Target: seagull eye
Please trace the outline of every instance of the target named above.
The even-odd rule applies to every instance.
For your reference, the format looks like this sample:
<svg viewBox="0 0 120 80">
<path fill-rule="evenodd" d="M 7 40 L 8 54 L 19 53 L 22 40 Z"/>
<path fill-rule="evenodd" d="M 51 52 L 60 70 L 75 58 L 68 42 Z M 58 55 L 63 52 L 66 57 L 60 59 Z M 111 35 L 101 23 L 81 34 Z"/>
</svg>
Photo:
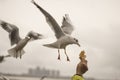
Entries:
<svg viewBox="0 0 120 80">
<path fill-rule="evenodd" d="M 75 41 L 78 42 L 78 40 L 74 38 Z"/>
<path fill-rule="evenodd" d="M 77 38 L 76 41 L 77 42 L 78 42 Z"/>
</svg>

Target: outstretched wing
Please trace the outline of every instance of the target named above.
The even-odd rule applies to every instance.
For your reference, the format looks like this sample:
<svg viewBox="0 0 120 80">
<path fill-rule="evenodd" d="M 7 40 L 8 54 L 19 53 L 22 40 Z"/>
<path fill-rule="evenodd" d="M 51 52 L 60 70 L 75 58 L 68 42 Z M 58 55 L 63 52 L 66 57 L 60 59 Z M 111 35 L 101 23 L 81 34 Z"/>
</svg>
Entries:
<svg viewBox="0 0 120 80">
<path fill-rule="evenodd" d="M 60 38 L 60 37 L 66 35 L 64 33 L 54 18 L 46 11 L 36 3 L 32 0 L 32 3 L 42 12 L 45 17 L 47 22 L 52 29 L 55 33 L 55 35 L 57 39 Z"/>
<path fill-rule="evenodd" d="M 62 26 L 61 27 L 64 32 L 65 33 L 71 35 L 74 29 L 74 26 L 73 26 L 68 14 L 65 14 L 65 16 L 63 18 Z"/>
<path fill-rule="evenodd" d="M 0 23 L 1 27 L 9 33 L 9 38 L 11 42 L 11 45 L 17 44 L 21 39 L 19 35 L 19 29 L 14 25 L 1 20 L 0 19 Z"/>
</svg>

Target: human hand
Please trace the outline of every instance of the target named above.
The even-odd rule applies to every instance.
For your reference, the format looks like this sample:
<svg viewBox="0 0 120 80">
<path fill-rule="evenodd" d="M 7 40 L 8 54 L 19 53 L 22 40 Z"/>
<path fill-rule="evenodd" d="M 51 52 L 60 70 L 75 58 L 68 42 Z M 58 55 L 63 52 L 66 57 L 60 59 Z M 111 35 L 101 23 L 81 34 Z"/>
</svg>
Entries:
<svg viewBox="0 0 120 80">
<path fill-rule="evenodd" d="M 86 58 L 85 51 L 84 50 L 80 52 L 79 57 L 81 59 L 85 59 Z"/>
</svg>

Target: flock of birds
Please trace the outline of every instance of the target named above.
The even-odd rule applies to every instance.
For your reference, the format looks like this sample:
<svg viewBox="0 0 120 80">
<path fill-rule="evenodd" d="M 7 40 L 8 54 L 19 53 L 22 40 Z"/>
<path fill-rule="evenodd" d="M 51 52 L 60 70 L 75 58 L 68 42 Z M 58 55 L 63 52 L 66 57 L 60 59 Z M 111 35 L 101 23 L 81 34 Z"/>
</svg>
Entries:
<svg viewBox="0 0 120 80">
<path fill-rule="evenodd" d="M 54 18 L 45 10 L 40 6 L 33 0 L 31 1 L 34 6 L 35 6 L 42 12 L 46 19 L 46 21 L 53 31 L 54 31 L 55 35 L 55 36 L 57 39 L 56 41 L 50 44 L 45 44 L 42 46 L 46 46 L 46 47 L 58 49 L 58 58 L 60 61 L 60 49 L 64 49 L 64 52 L 67 58 L 67 61 L 71 61 L 70 60 L 67 54 L 66 50 L 66 46 L 70 44 L 75 44 L 79 46 L 80 46 L 79 42 L 77 41 L 79 40 L 71 36 L 72 33 L 74 29 L 74 26 L 73 26 L 68 14 L 65 14 L 65 16 L 63 16 L 62 26 L 60 26 Z M 2 56 L 1 54 L 0 58 L 0 62 L 3 62 L 5 58 L 9 57 L 13 57 L 18 58 L 18 57 L 22 58 L 22 55 L 25 53 L 24 48 L 28 42 L 37 40 L 42 39 L 45 37 L 41 34 L 33 31 L 29 31 L 27 35 L 26 34 L 25 38 L 21 38 L 19 35 L 19 28 L 15 25 L 14 25 L 2 20 L 0 20 L 0 26 L 9 33 L 9 37 L 11 46 L 15 45 L 15 47 L 12 47 L 12 48 L 8 50 L 8 55 L 4 55 Z"/>
</svg>

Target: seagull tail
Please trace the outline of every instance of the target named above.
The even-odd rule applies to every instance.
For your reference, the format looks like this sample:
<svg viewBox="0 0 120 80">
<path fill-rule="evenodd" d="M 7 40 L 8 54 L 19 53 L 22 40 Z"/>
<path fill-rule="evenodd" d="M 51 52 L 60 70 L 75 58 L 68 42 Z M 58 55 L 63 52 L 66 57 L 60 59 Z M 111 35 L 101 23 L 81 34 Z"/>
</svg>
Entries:
<svg viewBox="0 0 120 80">
<path fill-rule="evenodd" d="M 42 46 L 49 47 L 51 46 L 47 44 L 45 44 Z"/>
<path fill-rule="evenodd" d="M 44 44 L 43 46 L 51 48 L 56 48 L 56 46 L 52 44 Z"/>
<path fill-rule="evenodd" d="M 18 51 L 14 48 L 8 50 L 9 55 L 16 58 L 20 57 L 20 59 L 25 52 L 22 48 L 22 50 L 18 50 Z"/>
</svg>

